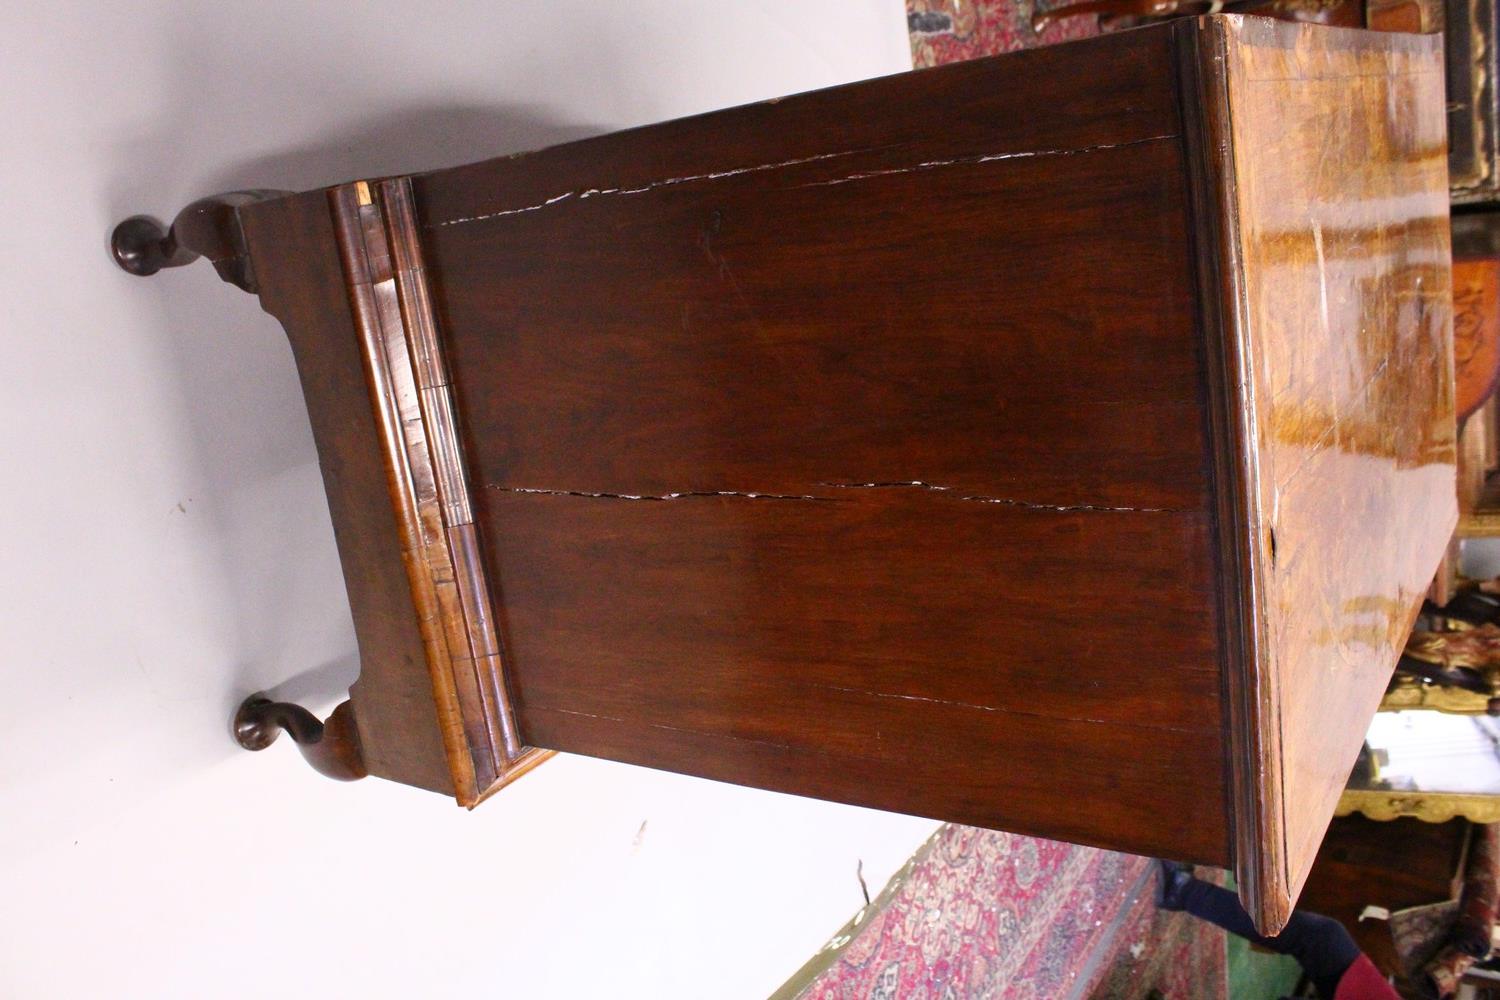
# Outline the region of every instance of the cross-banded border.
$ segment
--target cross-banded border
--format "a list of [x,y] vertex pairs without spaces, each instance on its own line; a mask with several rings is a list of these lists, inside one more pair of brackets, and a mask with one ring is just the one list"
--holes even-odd
[[330,201],[373,404],[384,447],[389,486],[401,537],[403,555],[424,642],[443,739],[460,804],[471,806],[551,754],[521,745],[506,685],[502,651],[492,615],[492,597],[479,547],[450,381],[438,333],[423,262],[410,181],[405,177],[371,182],[360,181],[330,189]]

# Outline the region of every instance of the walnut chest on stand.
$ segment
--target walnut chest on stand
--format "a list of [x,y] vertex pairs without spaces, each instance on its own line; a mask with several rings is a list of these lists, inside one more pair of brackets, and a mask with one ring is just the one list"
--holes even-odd
[[1275,931],[1290,911],[1455,519],[1453,398],[1442,57],[1438,39],[1217,16],[834,88],[433,173],[358,181],[308,193],[243,192],[190,205],[169,232],[138,216],[116,231],[116,257],[139,274],[206,256],[285,325],[304,386],[360,644],[361,677],[326,726],[295,707],[253,700],[238,721],[249,746],[287,729],[330,774],[373,774],[477,802],[557,749],[794,793],[1232,868],[1261,928]]

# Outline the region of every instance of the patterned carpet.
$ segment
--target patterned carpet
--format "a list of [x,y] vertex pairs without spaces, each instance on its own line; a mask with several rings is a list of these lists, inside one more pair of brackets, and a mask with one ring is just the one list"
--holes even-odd
[[1156,913],[1152,900],[1155,870],[1149,859],[1021,836],[951,825],[941,828],[879,894],[775,995],[778,1000],[945,1000],[1000,997],[1009,1000],[1079,1000],[1120,997],[1142,1000],[1153,987],[1170,1000],[1201,1000],[1226,994],[1223,939],[1183,916]]
[[915,68],[920,68],[1088,37],[1099,33],[1096,16],[1088,16],[1065,19],[1050,26],[1039,34],[1031,31],[1030,20],[1035,4],[1041,4],[1043,10],[1058,5],[1064,0],[907,0],[908,24]]
[[[1225,936],[1212,926],[1183,914],[1159,911],[1155,908],[1151,890],[1133,902],[1104,973],[1092,988],[1090,1000],[1143,1000],[1154,990],[1167,1000],[1201,1000],[1230,996]],[[1200,877],[1209,877],[1209,872],[1200,872]],[[1266,996],[1281,995],[1269,991]]]

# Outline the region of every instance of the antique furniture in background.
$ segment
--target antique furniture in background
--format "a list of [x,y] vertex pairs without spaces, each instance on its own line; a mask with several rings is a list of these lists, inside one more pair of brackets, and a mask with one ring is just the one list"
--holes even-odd
[[[1249,910],[1271,931],[1290,911],[1455,520],[1451,309],[1441,64],[1437,39],[1215,17],[835,88],[429,174],[364,181],[296,195],[200,202],[168,233],[138,219],[121,227],[115,253],[139,274],[205,254],[285,325],[304,382],[363,661],[348,711],[367,772],[478,802],[555,749],[769,788],[1235,869]],[[282,710],[260,705],[246,724],[258,740]]]
[[1456,390],[1456,416],[1460,427],[1493,396],[1500,376],[1500,256],[1466,257],[1455,251],[1454,268],[1454,303]]
[[1341,921],[1379,969],[1419,995],[1453,996],[1464,971],[1490,951],[1500,877],[1500,842],[1496,826],[1455,819],[1440,823],[1422,823],[1410,818],[1381,823],[1354,816],[1336,818],[1323,843],[1303,894],[1301,906]]
[[1457,621],[1453,629],[1438,631],[1422,628],[1412,631],[1380,706],[1381,711],[1394,711],[1426,709],[1462,714],[1500,715],[1500,627],[1488,621],[1475,625]]
[[1458,818],[1435,824],[1406,817],[1382,823],[1359,815],[1340,816],[1330,824],[1298,906],[1339,920],[1382,972],[1390,976],[1402,972],[1389,921],[1379,916],[1365,916],[1368,907],[1391,913],[1456,899],[1473,828],[1469,820]]
[[1455,412],[1459,430],[1457,491],[1460,521],[1428,594],[1432,604],[1441,606],[1456,598],[1463,600],[1465,589],[1474,586],[1459,573],[1463,538],[1500,534],[1500,477],[1495,477],[1499,462],[1495,389],[1500,380],[1500,212],[1470,209],[1452,216],[1455,382]]
[[1497,133],[1500,129],[1500,106],[1497,102],[1496,79],[1500,66],[1496,46],[1496,17],[1494,0],[1063,0],[1034,10],[1031,22],[1034,33],[1071,18],[1097,16],[1102,31],[1122,30],[1174,18],[1221,11],[1260,15],[1307,23],[1366,28],[1384,32],[1445,33],[1445,64],[1448,126],[1450,189],[1455,205],[1495,204],[1500,201],[1500,161],[1497,157]]
[[1496,9],[1493,0],[1444,0],[1450,184],[1455,204],[1492,204],[1500,200],[1500,161],[1497,157],[1497,133],[1500,129],[1500,107],[1497,103],[1496,77],[1500,70],[1496,46]]
[[[1126,30],[1171,19],[1220,12],[1274,17],[1285,20],[1344,27],[1366,27],[1366,0],[1066,0],[1053,6],[1035,9],[1031,21],[1033,30],[1039,33],[1059,21],[1081,16],[1098,15],[1101,31]],[[1415,11],[1409,11],[1403,6],[1395,16],[1401,24],[1422,19],[1418,0],[1409,0]]]
[[1454,267],[1456,410],[1460,423],[1458,487],[1459,517],[1458,537],[1491,537],[1500,535],[1500,430],[1494,391],[1500,376],[1500,212],[1470,212],[1452,216],[1452,233]]
[[1500,723],[1486,713],[1435,711],[1429,706],[1424,710],[1380,711],[1371,722],[1365,746],[1353,768],[1337,809],[1338,816],[1360,813],[1373,820],[1388,821],[1405,817],[1438,824],[1460,816],[1477,823],[1500,823]]
[[1430,823],[1442,823],[1458,817],[1480,823],[1500,823],[1500,792],[1473,792],[1365,787],[1353,781],[1342,795],[1336,811],[1337,816],[1362,815],[1371,820],[1383,822],[1405,819]]

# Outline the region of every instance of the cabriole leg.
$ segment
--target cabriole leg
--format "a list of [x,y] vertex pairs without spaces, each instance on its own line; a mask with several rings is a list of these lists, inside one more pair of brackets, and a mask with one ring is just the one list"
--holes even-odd
[[273,701],[263,693],[256,693],[242,702],[233,720],[235,740],[247,750],[258,751],[269,747],[284,729],[296,743],[304,757],[319,773],[337,780],[350,781],[365,777],[368,773],[363,761],[360,742],[353,715],[351,702],[345,701],[332,712],[326,722],[321,722],[311,713],[298,705]]
[[149,276],[164,268],[184,266],[201,257],[209,258],[222,279],[252,293],[257,290],[250,257],[237,214],[241,207],[258,201],[281,196],[284,192],[265,190],[250,190],[219,195],[195,201],[178,214],[169,228],[153,217],[141,215],[130,217],[117,225],[111,235],[111,250],[116,263],[127,272],[140,276]]

